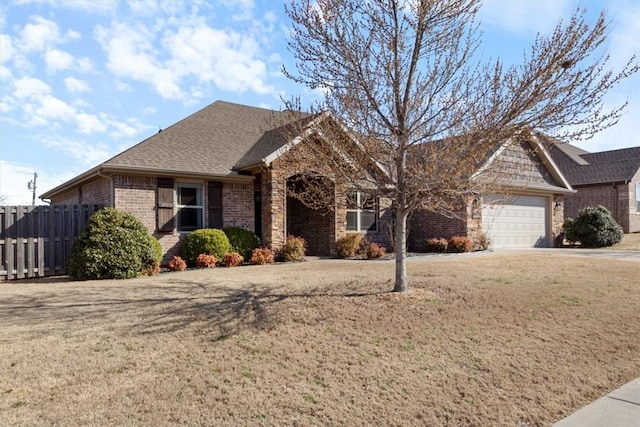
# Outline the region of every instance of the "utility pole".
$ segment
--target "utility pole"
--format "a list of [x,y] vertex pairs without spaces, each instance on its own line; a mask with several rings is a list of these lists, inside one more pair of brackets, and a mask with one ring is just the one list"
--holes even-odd
[[37,173],[34,173],[33,181],[32,179],[28,184],[28,189],[32,190],[32,206],[36,205],[35,204],[36,194],[36,187]]

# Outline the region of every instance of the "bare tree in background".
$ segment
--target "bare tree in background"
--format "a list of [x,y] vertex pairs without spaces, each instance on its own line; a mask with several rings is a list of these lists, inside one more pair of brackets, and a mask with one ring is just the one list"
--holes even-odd
[[[608,57],[601,53],[609,29],[604,13],[592,24],[585,22],[586,10],[576,9],[568,23],[561,20],[549,37],[538,35],[519,66],[504,67],[500,60],[482,64],[477,53],[480,40],[476,16],[480,6],[479,0],[295,0],[285,9],[293,24],[288,47],[296,59],[296,70],[284,70],[291,79],[324,94],[324,99],[306,111],[327,115],[321,131],[323,137],[298,152],[322,165],[331,166],[333,177],[348,186],[392,199],[397,222],[395,228],[396,270],[394,291],[407,291],[406,255],[407,217],[417,208],[454,216],[464,195],[478,194],[501,180],[469,179],[491,152],[508,139],[531,138],[534,132],[570,140],[587,138],[617,122],[626,104],[611,110],[604,110],[603,96],[615,85],[639,69],[634,56],[618,73],[607,69]],[[336,150],[332,144],[348,150]]]

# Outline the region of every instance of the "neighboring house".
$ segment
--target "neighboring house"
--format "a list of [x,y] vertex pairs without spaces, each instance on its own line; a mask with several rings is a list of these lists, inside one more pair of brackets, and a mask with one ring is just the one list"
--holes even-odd
[[[289,234],[304,237],[309,245],[308,254],[331,255],[335,253],[335,240],[351,232],[364,232],[370,240],[389,246],[393,218],[391,203],[356,191],[341,191],[329,180],[328,194],[333,197],[335,210],[313,210],[289,195],[297,175],[313,169],[313,165],[300,164],[292,171],[291,162],[284,161],[293,141],[303,143],[324,136],[319,130],[324,120],[333,120],[330,115],[298,116],[294,120],[291,112],[281,112],[217,101],[97,166],[41,195],[55,204],[76,204],[97,203],[129,211],[136,215],[159,240],[167,257],[179,253],[180,240],[186,233],[199,228],[236,226],[255,231],[265,246],[279,248]],[[498,247],[551,246],[562,225],[562,198],[571,188],[541,145],[534,141],[527,144],[505,144],[487,160],[487,164],[498,160],[515,166],[508,197],[491,195],[475,198],[456,221],[421,211],[413,215],[409,231],[410,247],[420,250],[426,237],[448,237],[455,234],[476,238],[484,230]],[[286,129],[304,129],[301,133],[293,134]],[[291,126],[294,121],[303,126]]]
[[622,227],[625,233],[640,232],[640,147],[635,147],[594,153],[590,153],[570,144],[554,141],[550,150],[553,158],[577,193],[566,198],[564,216],[575,218],[580,210],[587,206],[603,205],[610,210],[614,218]]

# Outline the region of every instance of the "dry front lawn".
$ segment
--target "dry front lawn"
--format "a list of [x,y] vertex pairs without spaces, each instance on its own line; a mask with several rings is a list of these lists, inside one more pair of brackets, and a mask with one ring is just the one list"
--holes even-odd
[[41,282],[15,282],[0,284],[0,425],[303,425],[543,426],[553,423],[607,392],[640,376],[640,267],[639,261],[596,259],[545,252],[510,252],[429,257],[409,260],[409,270],[414,291],[408,296],[391,294],[394,262],[321,260],[296,264],[190,271],[134,280],[72,283],[54,279]]

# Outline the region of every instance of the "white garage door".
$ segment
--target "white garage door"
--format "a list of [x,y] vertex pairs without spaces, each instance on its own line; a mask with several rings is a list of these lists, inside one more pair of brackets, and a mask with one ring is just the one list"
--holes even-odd
[[548,247],[548,198],[540,196],[516,196],[488,195],[483,197],[484,201],[482,216],[483,230],[489,239],[491,248],[515,248]]

